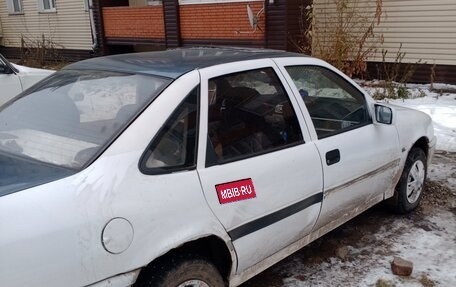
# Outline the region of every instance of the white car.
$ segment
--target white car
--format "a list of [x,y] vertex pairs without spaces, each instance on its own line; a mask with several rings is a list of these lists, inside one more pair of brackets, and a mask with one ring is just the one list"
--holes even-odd
[[191,48],[157,52],[121,55],[90,59],[70,65],[41,82],[0,109],[0,276],[2,286],[91,286],[167,286],[176,287],[203,286],[207,287],[236,286],[374,205],[386,200],[395,211],[403,213],[413,210],[420,202],[427,169],[436,145],[431,119],[424,113],[373,101],[356,83],[330,65],[318,59],[281,51],[226,48]]
[[31,68],[23,66],[18,65],[11,63],[0,54],[0,85],[1,89],[0,96],[0,106],[2,105],[20,93],[24,90],[30,87],[37,82],[43,79],[56,71],[51,70]]

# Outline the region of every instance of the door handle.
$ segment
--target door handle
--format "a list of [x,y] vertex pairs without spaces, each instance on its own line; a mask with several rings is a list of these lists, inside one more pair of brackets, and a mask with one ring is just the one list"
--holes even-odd
[[338,163],[340,160],[340,151],[337,149],[333,149],[335,150],[328,151],[326,154],[326,164],[329,166],[333,164]]

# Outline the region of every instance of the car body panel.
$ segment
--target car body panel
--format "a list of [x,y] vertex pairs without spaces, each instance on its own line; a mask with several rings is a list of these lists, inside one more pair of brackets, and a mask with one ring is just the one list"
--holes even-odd
[[146,74],[176,79],[192,70],[215,66],[223,64],[232,63],[257,59],[265,59],[273,57],[280,57],[293,56],[306,57],[305,55],[289,52],[265,49],[252,49],[229,47],[220,47],[216,48],[206,47],[196,47],[198,48],[174,49],[163,51],[137,53],[105,56],[107,57],[89,59],[68,65],[63,69],[105,70],[103,71],[119,71],[129,73]]
[[[400,171],[397,177],[397,182],[405,164],[408,154],[412,148],[419,140],[423,138],[426,140],[428,148],[427,152],[427,166],[430,166],[436,147],[437,138],[435,138],[432,120],[428,115],[422,112],[408,108],[386,103],[380,103],[383,105],[390,107],[393,111],[393,125],[397,130],[399,143],[399,147],[401,154],[399,166],[400,166]],[[394,195],[394,189],[388,193],[384,194],[386,199]],[[410,127],[410,123],[413,123],[413,127]]]
[[[397,133],[393,126],[369,124],[363,127],[317,141],[317,146],[323,158],[329,150],[340,149],[340,162],[329,166],[324,164],[324,200],[321,215],[317,224],[317,228],[328,223],[349,212],[364,202],[367,202],[381,194],[395,185],[394,179],[399,170],[399,155]],[[375,149],[365,148],[369,146],[376,146]]]
[[[213,60],[205,62],[196,49],[178,51],[179,61],[172,57],[155,68],[147,69],[157,63],[157,57],[148,55],[128,55],[116,56],[98,67],[133,73],[152,74],[161,67],[166,68],[160,76],[171,76],[175,80],[139,115],[130,121],[123,132],[87,167],[60,179],[13,193],[0,196],[0,277],[5,286],[56,286],[125,287],[134,283],[141,269],[158,258],[192,241],[211,236],[221,239],[229,250],[232,267],[227,279],[229,286],[237,286],[282,259],[354,217],[382,200],[392,196],[409,151],[418,140],[424,137],[429,141],[428,161],[432,156],[435,145],[431,119],[424,114],[384,103],[379,104],[393,108],[393,122],[389,125],[376,122],[373,114],[375,102],[363,91],[372,120],[369,124],[318,140],[308,109],[284,67],[291,64],[314,65],[331,69],[362,92],[357,84],[325,62],[308,57],[293,57],[291,53],[271,52],[260,54],[254,51],[243,53],[236,50],[223,54],[228,48],[217,49],[203,48],[201,55],[206,51]],[[208,80],[213,77],[261,67],[272,67],[282,83],[294,109],[303,135],[303,142],[244,159],[206,167],[206,152],[208,133]],[[158,174],[146,174],[141,169],[141,159],[153,139],[176,108],[194,88],[200,85],[200,107],[197,163],[196,167]],[[255,188],[256,197],[242,201],[221,204],[216,192],[216,185],[250,178]],[[107,224],[114,219],[131,225],[131,239],[122,232],[105,232]],[[329,167],[325,161],[326,152],[339,148],[341,161]],[[100,58],[69,66],[75,69],[92,69],[104,59]],[[123,248],[111,250],[109,242],[123,242]],[[248,60],[253,53],[256,59]]]
[[[307,122],[309,123],[313,141],[317,147],[323,162],[324,186],[324,199],[321,214],[315,228],[317,229],[340,217],[345,213],[349,212],[362,202],[368,202],[396,184],[392,180],[400,170],[399,166],[400,158],[398,135],[395,127],[391,125],[369,123],[363,126],[324,138],[318,139],[313,123],[307,108],[285,67],[290,66],[310,66],[314,65],[327,68],[335,72],[347,82],[363,94],[368,107],[372,107],[372,100],[356,83],[324,62],[310,58],[281,58],[274,61],[281,66],[281,70],[299,102]],[[338,150],[340,154],[340,161],[330,165],[324,162],[327,152]],[[372,108],[367,111],[373,115]]]
[[0,73],[0,85],[2,88],[2,92],[0,98],[0,106],[2,105],[17,95],[37,82],[43,79],[56,71],[51,70],[30,68],[10,63],[4,57],[0,55],[0,64],[3,63],[10,68],[10,73]]
[[[138,170],[138,163],[144,150],[173,109],[183,98],[182,90],[194,88],[198,83],[198,74],[194,72],[181,77],[154,102],[92,165],[73,176],[2,197],[0,201],[0,218],[6,219],[1,228],[8,231],[6,236],[1,237],[2,258],[0,262],[0,277],[8,280],[8,286],[84,286],[146,265],[155,258],[184,243],[209,235],[215,235],[225,241],[229,240],[223,228],[205,203],[197,173],[193,170],[163,175],[145,175]],[[133,227],[134,233],[133,241],[127,250],[119,254],[111,254],[104,249],[102,242],[102,233],[108,221],[119,217],[127,219]],[[186,212],[174,212],[179,209]],[[172,210],[166,206],[173,206]]]
[[21,81],[22,86],[22,90],[26,90],[27,89],[39,81],[52,74],[56,72],[54,70],[44,69],[40,69],[27,67],[15,64],[12,64],[17,71],[18,71],[17,75],[18,75]]
[[[239,261],[237,273],[242,271],[309,233],[315,223],[320,212],[320,201],[313,204],[287,218],[278,221],[271,219],[267,226],[256,230],[255,224],[267,217],[272,217],[276,214],[299,202],[322,193],[322,181],[321,162],[316,149],[312,143],[305,143],[245,159],[205,168],[205,156],[207,121],[207,108],[208,82],[211,78],[244,70],[246,63],[251,70],[266,67],[276,68],[273,62],[269,60],[251,60],[241,65],[237,63],[226,64],[222,67],[216,66],[200,70],[202,87],[201,98],[202,114],[198,171],[208,204],[231,236]],[[221,184],[246,179],[251,179],[256,193],[255,198],[229,203],[221,204],[214,186]],[[298,115],[302,130],[306,131],[306,127],[295,100],[291,94],[291,100]],[[239,238],[231,233],[238,228],[252,229],[246,231],[246,234]],[[268,237],[269,249],[259,248],[258,242]],[[310,140],[309,135],[304,135],[305,139]],[[286,90],[290,95],[290,90],[286,86]],[[281,75],[277,69],[276,73]]]
[[0,106],[2,105],[19,93],[22,92],[22,87],[20,77],[14,73],[10,73],[12,74],[0,74],[0,85],[2,88],[2,95],[0,98]]

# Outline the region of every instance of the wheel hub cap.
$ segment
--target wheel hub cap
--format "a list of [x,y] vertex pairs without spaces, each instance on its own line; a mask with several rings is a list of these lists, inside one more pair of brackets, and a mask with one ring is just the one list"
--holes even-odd
[[422,161],[416,161],[412,166],[408,175],[407,182],[407,198],[408,202],[412,204],[416,202],[421,194],[425,177],[425,170],[424,165]]
[[178,287],[211,287],[208,284],[203,281],[199,280],[189,280],[185,282],[184,282],[177,286]]

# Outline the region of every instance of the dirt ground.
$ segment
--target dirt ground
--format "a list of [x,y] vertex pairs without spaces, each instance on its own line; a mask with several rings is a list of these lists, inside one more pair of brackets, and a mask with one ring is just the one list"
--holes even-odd
[[[405,215],[392,214],[381,204],[365,212],[344,225],[322,237],[281,262],[265,271],[242,285],[244,287],[314,286],[372,286],[379,287],[402,286],[422,286],[426,287],[441,286],[455,286],[456,276],[454,271],[456,267],[453,259],[445,259],[446,248],[453,249],[456,244],[456,234],[446,229],[440,225],[453,225],[456,229],[456,189],[454,184],[456,177],[456,153],[443,153],[437,153],[429,170],[428,179],[420,206],[412,213]],[[417,253],[412,249],[421,248],[420,244],[412,241],[417,238],[430,235],[449,239],[449,245],[439,243],[442,255],[436,254],[436,259],[429,261],[426,267],[414,272],[411,277],[404,277],[394,276],[390,270],[389,261],[398,254],[408,254]],[[435,220],[436,213],[450,219],[450,221]],[[417,254],[424,257],[433,257],[420,250]],[[444,264],[449,265],[450,274],[440,274],[446,272]],[[406,236],[406,242],[401,242],[400,237]]]

